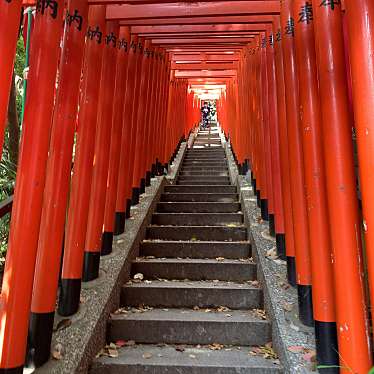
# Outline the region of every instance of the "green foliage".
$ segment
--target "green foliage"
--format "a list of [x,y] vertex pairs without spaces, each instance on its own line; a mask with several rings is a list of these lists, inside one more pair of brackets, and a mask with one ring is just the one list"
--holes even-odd
[[[7,127],[5,134],[3,152],[0,163],[0,201],[4,200],[8,197],[13,194],[16,175],[16,165],[11,160],[9,149],[10,135]],[[10,215],[8,214],[1,218],[0,219],[0,268],[1,268],[5,260],[9,231]],[[14,75],[23,78],[23,73],[26,55],[22,35],[17,42],[16,55],[14,65]],[[22,96],[18,89],[16,91],[16,102],[18,118],[20,118],[20,115],[22,107]]]

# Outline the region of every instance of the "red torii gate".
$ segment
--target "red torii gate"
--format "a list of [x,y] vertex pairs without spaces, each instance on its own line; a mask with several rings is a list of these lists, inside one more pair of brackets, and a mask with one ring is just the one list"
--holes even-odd
[[[71,16],[77,9],[83,20],[80,29],[72,27],[66,30],[60,60],[69,62],[65,69],[61,63],[55,111],[52,118],[55,79],[59,55],[63,2],[56,0],[57,11],[40,2],[34,33],[27,106],[17,181],[8,256],[1,299],[0,372],[18,372],[23,365],[36,252],[38,256],[32,307],[34,343],[42,352],[41,363],[49,349],[48,342],[38,342],[40,329],[51,329],[70,174],[71,152],[75,127],[80,71],[83,64],[83,81],[78,120],[78,144],[68,218],[66,249],[80,242],[78,252],[65,252],[60,313],[71,314],[78,308],[82,261],[85,265],[84,280],[97,277],[100,250],[110,251],[113,234],[123,232],[124,221],[131,199],[136,202],[152,171],[168,161],[181,135],[187,133],[196,118],[172,110],[179,105],[199,110],[187,89],[200,83],[223,84],[225,89],[218,103],[221,125],[230,138],[240,166],[250,162],[253,180],[264,218],[275,218],[274,230],[280,255],[288,260],[289,281],[298,285],[301,320],[306,324],[315,323],[319,364],[339,363],[334,341],[338,335],[342,371],[367,372],[371,364],[361,270],[361,247],[354,177],[343,34],[344,18],[355,19],[348,26],[350,61],[353,78],[353,100],[359,152],[365,233],[372,301],[374,296],[373,234],[371,228],[374,218],[372,183],[373,167],[374,86],[373,67],[374,4],[369,0],[345,0],[345,17],[337,2],[334,10],[315,1],[307,3],[301,0],[267,1],[205,1],[198,5],[161,1],[71,0],[67,6]],[[0,4],[0,82],[0,139],[2,143],[21,4],[20,0],[3,0]],[[90,121],[97,122],[97,164],[91,169],[95,143]],[[107,39],[104,48],[98,42],[97,26]],[[83,60],[83,45],[87,22],[90,27]],[[126,110],[106,111],[112,101]],[[123,97],[116,91],[114,82],[127,90]],[[118,50],[111,48],[115,37],[121,43]],[[120,149],[127,149],[125,156],[119,158]],[[64,114],[72,119],[66,127]],[[311,8],[314,12],[314,20],[307,15]],[[150,105],[144,112],[140,109],[146,102]],[[223,66],[233,60],[234,68]],[[88,187],[91,180],[93,175],[93,190]],[[87,216],[78,218],[77,210]],[[88,230],[81,230],[88,220]],[[42,202],[43,193],[50,198]],[[139,49],[148,51],[139,56]],[[301,104],[303,116],[298,115]]]

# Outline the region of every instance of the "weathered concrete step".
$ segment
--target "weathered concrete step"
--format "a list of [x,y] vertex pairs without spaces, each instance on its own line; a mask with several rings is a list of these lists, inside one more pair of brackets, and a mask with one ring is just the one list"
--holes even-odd
[[187,167],[182,166],[181,171],[198,171],[202,173],[203,174],[206,172],[213,172],[211,171],[218,172],[227,172],[228,170],[227,166],[223,167],[203,167],[199,166]]
[[140,313],[113,314],[109,322],[109,337],[110,341],[124,340],[133,340],[138,343],[145,343],[156,344],[161,342],[167,344],[212,344],[214,343],[236,345],[263,345],[271,341],[271,327],[269,321],[264,320],[252,311],[239,311],[235,310],[228,312],[212,312],[198,311],[190,309],[153,309]]
[[238,282],[242,282],[256,279],[256,264],[252,262],[250,258],[239,260],[235,259],[221,259],[219,256],[218,259],[189,259],[175,258],[163,259],[159,258],[151,259],[141,257],[133,262],[132,269],[133,274],[142,273],[146,279],[177,279],[181,280],[185,279],[198,281],[199,280],[217,280]]
[[157,203],[157,212],[162,213],[182,213],[180,212],[189,213],[232,213],[240,211],[240,203],[203,203],[184,203],[176,202],[172,203]]
[[188,180],[179,180],[176,182],[178,186],[179,185],[187,185],[191,184],[198,185],[221,185],[227,183],[227,185],[231,185],[230,181],[224,182],[226,181],[218,180],[212,180],[204,179],[194,180],[190,180],[186,179]]
[[211,258],[215,259],[219,257],[223,257],[229,259],[245,258],[250,257],[252,252],[250,243],[245,241],[239,242],[222,242],[212,241],[208,242],[188,241],[162,241],[158,240],[154,241],[146,240],[141,243],[140,250],[140,254],[143,256],[152,256],[164,258],[173,258],[177,257],[182,258],[194,258],[198,259],[207,258]]
[[179,174],[179,176],[185,177],[186,176],[199,176],[203,178],[204,178],[207,176],[214,176],[225,177],[229,177],[228,171],[203,171],[205,172],[192,170],[190,171],[186,171],[182,169]]
[[243,241],[247,239],[246,227],[242,226],[236,227],[214,226],[149,226],[147,229],[147,238],[151,239],[172,240],[192,240],[209,241],[213,240],[218,241]]
[[207,149],[199,148],[195,148],[187,152],[186,155],[190,156],[191,155],[205,156],[210,155],[210,156],[223,155],[224,157],[226,156],[225,152],[222,147],[220,148],[213,148]]
[[200,180],[209,181],[220,182],[218,181],[226,182],[230,181],[230,178],[228,176],[208,175],[203,175],[199,174],[201,175],[185,175],[179,176],[178,181],[178,182],[185,181],[198,181]]
[[266,359],[260,355],[253,356],[248,353],[256,348],[246,346],[238,347],[234,347],[218,350],[213,350],[207,347],[186,346],[182,349],[178,346],[142,345],[129,346],[118,350],[118,357],[112,358],[107,356],[103,356],[95,360],[91,369],[90,374],[188,374],[279,374],[284,372],[278,360],[272,360]]
[[[161,201],[166,202],[226,202],[238,202],[238,193],[223,193],[225,192],[219,193],[168,193],[170,192],[161,194]],[[211,185],[200,185],[201,187],[216,187]],[[223,185],[216,185],[221,188]],[[184,185],[187,187],[190,185]],[[183,187],[181,186],[175,186],[178,187]],[[197,188],[199,185],[196,185]]]
[[168,308],[192,308],[196,307],[203,308],[217,308],[223,305],[232,310],[262,308],[263,304],[263,294],[260,288],[251,286],[248,284],[239,284],[219,282],[219,283],[195,281],[186,282],[158,281],[151,281],[151,283],[135,283],[122,286],[121,306],[131,306],[146,305],[151,307]]
[[243,222],[243,213],[179,213],[154,213],[152,217],[152,224],[159,225],[182,226],[226,226],[230,224],[237,225],[241,225]]
[[194,167],[198,166],[207,167],[223,167],[227,166],[227,162],[225,160],[219,161],[200,161],[202,160],[196,161],[192,161],[186,160],[183,162],[183,166],[186,167]]
[[216,186],[198,186],[194,185],[190,186],[182,186],[172,185],[168,186],[165,186],[164,192],[185,193],[201,193],[199,194],[206,193],[221,192],[230,193],[234,193],[238,192],[236,186],[226,186],[228,185]]
[[184,159],[184,161],[194,161],[201,162],[199,161],[206,162],[214,162],[218,161],[223,162],[223,161],[227,162],[227,160],[225,156],[217,155],[219,156],[205,155],[197,156],[199,155],[191,155],[187,154]]

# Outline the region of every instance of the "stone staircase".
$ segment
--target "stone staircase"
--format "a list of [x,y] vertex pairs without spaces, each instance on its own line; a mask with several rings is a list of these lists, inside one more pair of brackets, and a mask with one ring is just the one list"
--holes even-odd
[[218,131],[200,131],[192,148],[187,151],[176,185],[166,186],[148,229],[146,238],[141,244],[140,255],[132,265],[132,280],[123,286],[121,300],[122,308],[112,315],[108,328],[108,341],[121,346],[112,357],[105,355],[96,359],[91,368],[91,374],[167,374],[259,374],[283,372],[278,360],[271,355],[271,326],[263,310],[263,294],[256,279],[256,265],[252,260],[250,247],[236,188],[230,184],[226,158],[218,133]]

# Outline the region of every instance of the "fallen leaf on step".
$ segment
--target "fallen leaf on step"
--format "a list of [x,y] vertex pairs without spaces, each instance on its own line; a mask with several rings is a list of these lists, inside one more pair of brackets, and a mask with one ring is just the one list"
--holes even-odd
[[61,360],[63,355],[63,348],[61,344],[59,343],[57,344],[56,344],[52,352],[52,355],[53,359],[57,360]]
[[302,356],[303,360],[304,360],[308,362],[312,362],[310,363],[316,362],[316,352],[312,350],[311,351],[306,353]]
[[189,240],[194,241],[196,241],[198,239],[194,236]]
[[108,356],[114,358],[118,357],[118,353],[117,349],[109,348],[108,351]]
[[287,347],[287,350],[293,353],[299,353],[304,351],[304,347],[300,346],[291,346]]
[[195,355],[191,354],[190,353],[189,357],[195,359],[197,357]]
[[293,307],[293,305],[284,301],[282,304],[282,307],[284,310],[289,312],[292,311]]
[[221,350],[224,346],[222,344],[216,343],[214,343],[208,346],[210,350]]
[[219,261],[223,261],[226,259],[223,257],[217,257],[216,260]]
[[128,340],[130,341],[127,341],[125,345],[128,346],[133,346],[137,343],[133,340]]
[[219,306],[217,309],[218,312],[226,312],[231,310],[227,307],[225,306]]
[[146,352],[141,356],[145,359],[149,359],[153,356],[152,353],[148,352]]
[[194,306],[193,309],[193,310],[198,311],[200,308],[198,306]]
[[144,279],[144,275],[141,273],[136,273],[133,278],[134,280],[141,281]]
[[272,345],[273,344],[269,343],[264,346],[259,347],[260,352],[266,360],[267,359],[277,359],[278,357],[274,350],[273,351]]
[[177,346],[176,345],[175,350],[179,352],[184,352],[185,350],[186,349],[182,346]]
[[54,332],[64,329],[70,326],[71,326],[72,322],[71,319],[62,319],[62,320],[58,322],[54,330]]
[[117,340],[115,343],[116,346],[118,347],[122,347],[126,345],[126,342],[123,340]]
[[254,314],[260,318],[264,320],[268,319],[267,318],[265,310],[261,309],[253,309]]

